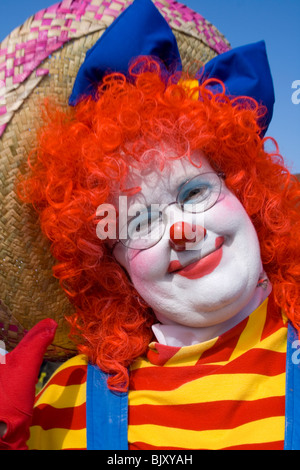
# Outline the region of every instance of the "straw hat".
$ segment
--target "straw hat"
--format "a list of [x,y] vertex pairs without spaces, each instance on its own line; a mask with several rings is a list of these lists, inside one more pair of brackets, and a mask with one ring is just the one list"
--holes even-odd
[[[19,172],[25,172],[27,155],[34,146],[36,131],[39,124],[39,103],[42,98],[55,94],[61,106],[67,106],[68,101],[77,72],[87,52],[114,20],[131,2],[127,0],[63,0],[62,2],[44,10],[31,17],[21,26],[13,31],[0,45],[0,196],[1,202],[0,225],[0,340],[4,340],[7,350],[11,350],[31,327],[43,318],[50,317],[56,320],[59,325],[54,343],[48,350],[47,357],[52,360],[65,358],[75,353],[75,348],[68,338],[68,326],[64,318],[71,313],[73,308],[51,272],[55,262],[50,253],[49,244],[40,231],[37,214],[28,206],[20,203],[16,195],[16,182]],[[218,54],[230,49],[229,43],[217,29],[200,15],[187,7],[172,0],[153,1],[168,22],[176,36],[184,68],[194,61],[205,63]]]

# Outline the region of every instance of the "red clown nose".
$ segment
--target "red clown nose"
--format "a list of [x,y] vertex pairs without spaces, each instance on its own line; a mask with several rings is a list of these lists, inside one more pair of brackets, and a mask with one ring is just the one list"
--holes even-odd
[[193,243],[200,242],[204,238],[206,234],[206,230],[204,227],[197,225],[191,225],[186,222],[181,221],[173,224],[170,228],[170,243],[173,248],[178,251],[185,250],[187,243]]

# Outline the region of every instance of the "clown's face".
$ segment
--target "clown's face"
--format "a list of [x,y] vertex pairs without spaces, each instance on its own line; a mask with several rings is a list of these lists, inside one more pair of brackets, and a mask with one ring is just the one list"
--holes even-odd
[[[155,245],[143,250],[130,249],[119,243],[114,247],[114,256],[128,273],[136,289],[146,302],[151,306],[159,321],[165,324],[177,324],[193,327],[207,327],[225,322],[239,313],[252,300],[262,268],[259,244],[256,232],[244,208],[232,192],[228,189],[223,180],[219,197],[213,206],[201,213],[190,213],[173,204],[169,205],[165,210],[165,234]],[[141,191],[128,199],[128,206],[139,203],[149,207],[153,204],[169,204],[176,200],[178,192],[184,183],[200,174],[214,171],[205,157],[199,152],[195,152],[193,160],[201,161],[201,167],[197,168],[186,159],[175,160],[161,172],[157,170],[149,171],[145,174],[133,174],[130,183],[141,186]],[[195,233],[200,235],[191,243],[184,245],[174,237],[174,227],[182,226],[182,222],[193,227]]]

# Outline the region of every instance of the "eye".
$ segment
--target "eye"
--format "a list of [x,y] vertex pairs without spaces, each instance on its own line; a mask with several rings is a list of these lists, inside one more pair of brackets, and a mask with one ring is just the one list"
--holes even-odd
[[160,229],[160,226],[163,219],[161,211],[153,211],[149,208],[147,211],[143,211],[138,215],[130,220],[128,224],[128,237],[132,239],[137,238],[145,238],[149,236],[154,234],[156,231]]
[[149,229],[149,225],[151,220],[150,213],[145,211],[146,212],[142,212],[138,215],[130,220],[128,224],[128,234],[130,238],[134,238],[135,236],[139,236],[139,234],[143,233],[147,233]]
[[196,204],[204,200],[210,195],[211,191],[211,185],[207,182],[199,183],[197,184],[194,182],[191,188],[188,187],[184,188],[180,194],[179,198],[179,202],[182,204]]

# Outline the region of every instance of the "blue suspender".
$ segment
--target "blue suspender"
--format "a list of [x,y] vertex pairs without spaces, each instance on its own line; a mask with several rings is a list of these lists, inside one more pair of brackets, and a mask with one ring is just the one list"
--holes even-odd
[[286,378],[285,419],[285,444],[284,446],[285,450],[300,450],[300,356],[300,350],[298,353],[297,349],[300,345],[300,341],[298,341],[298,333],[291,323],[289,321],[288,326],[287,353],[286,362]]
[[89,364],[87,372],[86,408],[87,446],[87,450],[128,450],[128,437],[127,433],[128,425],[128,398],[127,393],[111,392],[107,386],[107,374],[101,371],[97,366],[93,366]]
[[[87,400],[86,404],[87,408],[86,412],[87,418],[87,450],[128,450],[128,439],[127,435],[128,423],[128,397],[127,393],[119,393],[110,391],[107,386],[107,375],[97,367],[89,364],[87,376]],[[285,431],[285,442],[284,446],[285,450],[300,450],[300,354],[297,350],[300,345],[297,332],[289,321],[288,328],[286,366]]]

